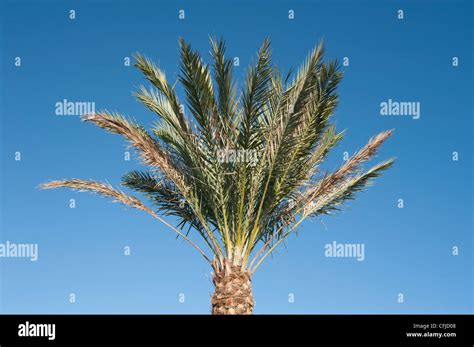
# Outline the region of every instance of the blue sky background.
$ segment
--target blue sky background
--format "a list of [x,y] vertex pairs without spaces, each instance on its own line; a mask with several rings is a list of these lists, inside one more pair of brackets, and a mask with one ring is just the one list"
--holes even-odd
[[[378,158],[398,157],[396,165],[338,216],[305,223],[298,234],[257,272],[253,282],[257,313],[472,313],[473,303],[473,212],[472,1],[202,1],[1,1],[0,13],[0,114],[1,118],[0,242],[39,243],[39,260],[0,258],[0,313],[208,313],[211,290],[210,268],[191,248],[146,214],[125,208],[98,196],[65,190],[39,191],[37,184],[55,178],[93,178],[117,184],[123,174],[139,165],[123,160],[125,141],[89,124],[81,123],[78,116],[56,116],[54,106],[57,101],[94,101],[97,107],[120,111],[149,126],[156,118],[130,95],[144,80],[137,69],[123,66],[123,58],[139,51],[155,59],[173,81],[177,73],[178,37],[183,36],[208,59],[208,37],[212,34],[223,35],[227,41],[229,55],[240,57],[240,65],[234,72],[240,80],[264,37],[271,37],[274,62],[286,70],[299,65],[316,42],[324,38],[328,59],[350,58],[350,66],[343,68],[345,77],[339,88],[340,104],[334,119],[340,130],[347,129],[347,136],[327,162],[326,169],[334,169],[341,161],[344,150],[353,153],[378,131],[396,127],[395,135],[385,144]],[[387,99],[421,102],[421,118],[380,116],[379,104]],[[323,245],[333,242],[365,244],[365,260],[325,258]],[[178,20],[178,9],[186,10],[186,20]],[[397,20],[397,9],[404,9],[405,20]],[[77,302],[68,303],[68,294],[76,293]],[[123,256],[124,246],[131,246],[131,256]],[[405,303],[397,303],[397,293],[404,293]],[[69,9],[76,10],[76,20],[69,20]],[[14,67],[15,56],[22,59],[22,67]],[[22,161],[14,161],[14,152],[21,151]],[[452,246],[459,246],[460,255],[452,256]],[[404,199],[405,209],[397,208],[397,199]],[[452,161],[452,151],[459,151],[459,161]],[[295,20],[288,20],[289,9],[295,10]],[[459,67],[452,67],[453,56],[459,57]],[[76,199],[76,209],[69,209],[70,198]],[[288,293],[293,293],[296,301],[288,303]],[[180,292],[185,294],[185,303],[178,302]]]

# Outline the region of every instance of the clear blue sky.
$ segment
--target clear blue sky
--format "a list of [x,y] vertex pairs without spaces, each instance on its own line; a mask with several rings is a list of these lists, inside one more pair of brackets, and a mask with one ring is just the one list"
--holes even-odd
[[[277,255],[261,266],[253,281],[257,313],[471,313],[473,306],[473,210],[472,5],[470,1],[228,1],[0,1],[0,68],[1,115],[0,242],[39,243],[39,260],[0,258],[0,313],[208,313],[212,285],[207,264],[188,246],[146,214],[122,207],[98,196],[65,190],[39,191],[37,184],[55,178],[93,178],[117,184],[122,174],[138,166],[135,161],[123,161],[124,140],[80,121],[78,116],[55,116],[55,103],[63,100],[96,102],[96,107],[120,111],[149,126],[156,118],[130,95],[144,80],[136,68],[123,66],[123,58],[137,51],[154,58],[173,81],[177,73],[178,37],[183,36],[208,59],[208,38],[210,34],[224,35],[230,55],[239,57],[241,65],[234,70],[240,80],[264,37],[271,37],[275,63],[287,70],[300,64],[308,52],[321,38],[326,42],[327,58],[341,60],[349,56],[350,65],[343,68],[345,77],[339,88],[340,104],[334,119],[339,129],[347,129],[345,140],[332,154],[325,168],[334,169],[342,160],[343,151],[353,152],[380,130],[396,128],[395,134],[384,146],[378,158],[398,157],[397,164],[338,216],[305,223],[297,237],[292,237]],[[379,104],[388,100],[421,102],[421,118],[381,116]],[[365,261],[324,257],[325,243],[365,243]],[[186,20],[178,20],[178,9],[185,9]],[[77,303],[68,303],[68,294],[76,293]],[[131,256],[123,256],[124,246],[131,246]],[[404,20],[397,19],[397,9],[404,9]],[[68,18],[70,8],[77,12],[74,21]],[[295,20],[288,20],[288,10],[295,10]],[[452,67],[452,57],[459,57],[459,67]],[[70,198],[76,199],[76,209],[69,209]],[[21,151],[22,161],[13,160],[16,151]],[[459,256],[452,256],[452,246],[459,247]],[[397,294],[404,293],[404,303],[397,303]],[[21,67],[14,67],[15,57],[21,57]],[[459,161],[452,161],[453,151],[459,152]],[[404,209],[397,208],[398,199],[404,199]],[[288,303],[288,294],[294,293],[294,303]],[[185,303],[178,302],[180,292],[185,295]]]

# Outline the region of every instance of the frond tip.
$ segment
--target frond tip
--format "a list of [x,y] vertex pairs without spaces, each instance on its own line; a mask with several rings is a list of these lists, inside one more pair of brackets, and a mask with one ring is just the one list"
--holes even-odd
[[67,187],[75,190],[83,192],[85,191],[94,192],[114,199],[113,202],[119,202],[123,204],[134,208],[139,209],[148,213],[153,212],[144,205],[141,201],[136,198],[132,196],[127,195],[121,191],[113,188],[113,187],[107,184],[94,181],[90,180],[70,179],[68,180],[56,180],[41,184],[40,187],[42,189],[51,189]]

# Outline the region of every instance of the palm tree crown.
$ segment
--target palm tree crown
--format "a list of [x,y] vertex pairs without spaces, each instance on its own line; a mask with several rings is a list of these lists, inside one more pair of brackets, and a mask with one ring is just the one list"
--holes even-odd
[[[163,222],[193,246],[214,268],[216,289],[220,282],[219,275],[239,268],[247,275],[240,278],[239,287],[244,288],[249,277],[272,252],[307,218],[331,213],[365,187],[384,170],[393,165],[393,159],[387,160],[363,172],[362,164],[375,155],[379,147],[392,134],[391,130],[378,134],[333,172],[324,172],[319,168],[329,152],[344,137],[330,121],[339,100],[335,90],[342,77],[336,62],[323,62],[323,44],[313,49],[296,74],[283,75],[271,62],[270,43],[266,38],[260,48],[255,63],[247,70],[241,91],[233,79],[233,62],[225,54],[226,48],[223,40],[212,38],[211,43],[212,63],[207,66],[187,42],[180,38],[180,72],[178,78],[184,89],[186,106],[179,100],[173,84],[168,81],[164,72],[146,57],[137,53],[135,65],[151,84],[150,88],[140,87],[134,96],[160,118],[150,132],[135,122],[118,114],[105,111],[83,116],[83,120],[125,137],[136,150],[148,171],[131,171],[122,178],[123,185],[144,195],[151,201],[149,207],[138,199],[108,185],[97,182],[76,179],[53,181],[43,184],[43,188],[69,187],[77,190],[97,192],[129,206],[143,210]],[[177,217],[179,223],[175,228],[159,216],[160,212]],[[192,229],[204,240],[202,248],[192,241]],[[251,310],[253,302],[250,298],[247,302]],[[214,298],[216,302],[226,294]]]

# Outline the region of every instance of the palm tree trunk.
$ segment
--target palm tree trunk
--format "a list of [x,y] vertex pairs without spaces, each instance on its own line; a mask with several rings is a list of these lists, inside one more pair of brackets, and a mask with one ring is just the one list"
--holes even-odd
[[213,272],[212,277],[215,289],[211,299],[212,310],[212,314],[219,315],[245,315],[252,314],[254,305],[254,301],[252,293],[251,280],[251,275],[249,271],[241,266],[232,264],[233,263],[225,259],[223,268],[218,266],[217,262],[213,262],[214,274]]

